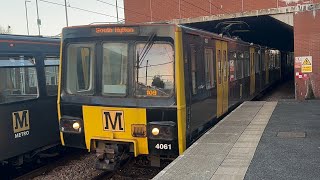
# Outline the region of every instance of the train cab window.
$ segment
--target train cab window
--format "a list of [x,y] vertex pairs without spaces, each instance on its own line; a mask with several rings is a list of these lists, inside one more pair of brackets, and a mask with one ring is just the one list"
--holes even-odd
[[236,66],[237,71],[236,69],[237,74],[236,78],[238,79],[242,79],[244,76],[244,54],[242,52],[238,52]]
[[211,88],[215,87],[214,65],[214,56],[213,49],[206,48],[205,51],[205,71],[206,87],[207,89],[211,89]]
[[146,43],[138,43],[136,46],[136,55],[137,55],[135,73],[136,86],[135,95],[139,97],[169,97],[173,95],[174,89],[174,51],[172,45],[168,43],[155,42],[149,50],[145,50]]
[[103,44],[103,64],[102,87],[102,91],[103,95],[119,95],[121,96],[126,95],[127,89],[127,75],[128,53],[128,44],[126,43],[107,43]]
[[218,79],[217,77],[218,81],[218,84],[221,84],[222,78],[222,64],[221,59],[222,61],[221,56],[221,50],[218,50],[217,52],[217,56],[218,70]]
[[0,87],[0,104],[27,100],[34,99],[38,98],[39,93],[38,88],[37,73],[35,65],[35,60],[33,57],[19,56],[10,56],[12,57],[4,56],[0,56],[0,82],[1,80]]
[[94,86],[94,80],[93,76],[94,66],[94,44],[90,43],[85,43],[81,44],[70,44],[67,48],[67,80],[66,84],[67,92],[71,94],[93,94]]
[[59,57],[49,56],[48,56],[44,58],[45,70],[46,83],[47,95],[49,96],[53,96],[57,95],[58,87],[58,83],[59,61]]

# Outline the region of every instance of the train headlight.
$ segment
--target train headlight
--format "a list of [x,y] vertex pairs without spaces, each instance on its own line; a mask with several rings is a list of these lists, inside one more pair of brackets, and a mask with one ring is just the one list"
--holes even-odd
[[80,124],[78,122],[74,122],[76,123],[73,123],[73,127],[76,131],[77,130],[80,128]]
[[158,135],[160,131],[159,128],[156,127],[152,129],[152,133],[155,137],[156,136]]
[[177,128],[176,127],[176,123],[171,121],[160,121],[158,122],[149,122],[148,125],[148,137],[149,139],[166,140],[173,140],[177,138],[176,135]]
[[81,133],[82,131],[82,125],[81,121],[83,121],[79,118],[66,116],[63,116],[60,120],[59,127],[61,132],[66,133]]

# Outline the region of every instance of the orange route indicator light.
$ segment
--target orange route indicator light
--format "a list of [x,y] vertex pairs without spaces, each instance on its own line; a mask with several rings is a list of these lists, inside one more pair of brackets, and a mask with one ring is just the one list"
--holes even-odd
[[97,35],[135,35],[139,34],[139,28],[137,27],[97,27],[92,30],[94,30],[93,33]]

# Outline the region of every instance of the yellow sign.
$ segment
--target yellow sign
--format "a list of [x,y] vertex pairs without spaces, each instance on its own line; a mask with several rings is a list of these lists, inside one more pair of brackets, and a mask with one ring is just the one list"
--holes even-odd
[[104,111],[103,114],[103,120],[104,130],[107,131],[124,131],[124,118],[123,111]]
[[312,65],[309,59],[307,58],[303,61],[302,65]]
[[22,111],[13,112],[12,114],[13,128],[14,133],[16,133],[29,130],[30,128],[29,115],[29,111],[27,110],[24,110]]
[[312,71],[312,56],[306,56],[304,57],[299,57],[301,64],[301,73],[311,73]]

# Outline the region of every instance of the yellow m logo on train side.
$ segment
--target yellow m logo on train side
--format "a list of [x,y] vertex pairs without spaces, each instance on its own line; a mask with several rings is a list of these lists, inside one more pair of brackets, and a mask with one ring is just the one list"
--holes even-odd
[[123,111],[103,111],[103,125],[104,131],[124,131],[124,115]]

